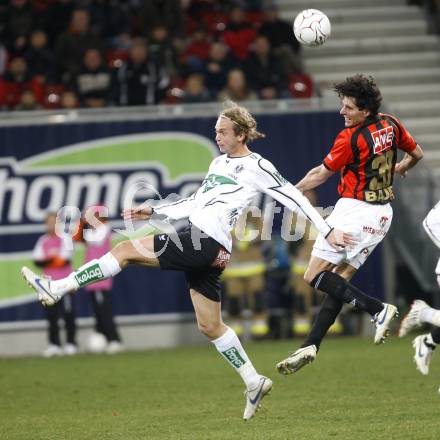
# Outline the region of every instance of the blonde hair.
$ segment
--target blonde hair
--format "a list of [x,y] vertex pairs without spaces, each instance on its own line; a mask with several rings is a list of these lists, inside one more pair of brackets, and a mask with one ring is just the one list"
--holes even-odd
[[258,139],[264,138],[267,136],[265,134],[257,131],[257,124],[254,118],[246,108],[238,106],[237,104],[232,101],[226,101],[224,104],[225,108],[220,114],[219,116],[228,119],[233,123],[234,131],[236,135],[244,134],[245,138],[244,142],[249,142]]

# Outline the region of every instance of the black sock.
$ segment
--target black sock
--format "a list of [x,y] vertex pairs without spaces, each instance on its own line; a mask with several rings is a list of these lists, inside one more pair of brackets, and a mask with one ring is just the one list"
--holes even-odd
[[362,310],[374,315],[383,309],[383,303],[377,299],[369,296],[360,290],[336,273],[328,271],[323,271],[317,275],[311,284],[314,288],[318,289],[328,294],[334,298],[345,303],[350,304]]
[[[432,339],[435,344],[439,344],[440,342],[440,327],[436,327],[432,330],[431,335]],[[432,349],[435,349],[435,347],[434,345]]]
[[336,299],[329,295],[327,295],[319,311],[312,328],[305,342],[300,347],[305,347],[311,345],[315,345],[318,351],[322,341],[328,330],[334,322],[339,313],[341,309],[343,304],[340,300]]

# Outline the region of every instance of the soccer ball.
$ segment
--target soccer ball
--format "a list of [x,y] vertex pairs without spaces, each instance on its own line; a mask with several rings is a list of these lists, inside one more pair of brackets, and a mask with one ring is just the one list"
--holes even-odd
[[331,31],[331,25],[327,16],[321,11],[314,9],[306,9],[299,13],[294,20],[293,28],[296,39],[301,43],[307,46],[315,46],[322,45],[330,35]]
[[87,343],[87,351],[94,354],[103,353],[105,350],[107,346],[107,342],[106,338],[103,334],[95,332],[93,332],[88,336]]

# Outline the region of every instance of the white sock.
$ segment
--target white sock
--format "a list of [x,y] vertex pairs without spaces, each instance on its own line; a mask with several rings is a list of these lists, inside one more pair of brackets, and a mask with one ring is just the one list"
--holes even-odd
[[255,369],[242,346],[240,341],[236,334],[232,329],[228,327],[228,330],[220,337],[212,341],[211,341],[219,352],[228,362],[232,366],[233,366],[240,375],[246,385],[247,389],[250,390],[255,389],[258,385],[260,380],[260,376]]
[[122,270],[119,264],[115,257],[109,252],[98,259],[91,260],[69,275],[65,278],[51,282],[51,289],[53,293],[61,296],[68,292],[75,291],[84,286],[99,280],[106,279],[116,275]]
[[430,307],[429,307],[422,309],[420,312],[420,320],[427,323],[431,324],[435,326],[440,327],[440,311]]

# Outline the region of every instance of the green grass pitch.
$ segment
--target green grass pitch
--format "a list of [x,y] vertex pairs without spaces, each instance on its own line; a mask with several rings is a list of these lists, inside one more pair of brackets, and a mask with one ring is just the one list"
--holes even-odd
[[263,402],[264,408],[249,423],[242,420],[244,402],[242,380],[208,343],[201,347],[121,354],[116,356],[92,355],[47,360],[38,358],[0,359],[0,440],[64,440],[213,439],[351,439],[439,439],[440,396],[437,391],[440,384],[440,359],[433,358],[430,375],[425,377],[416,371],[412,359],[411,338],[400,340],[393,336],[384,346],[374,346],[370,338],[342,338],[326,340],[315,362],[294,375],[284,378],[274,371],[274,364],[299,345],[299,340],[247,344],[246,348],[260,372],[274,379],[274,390]]

